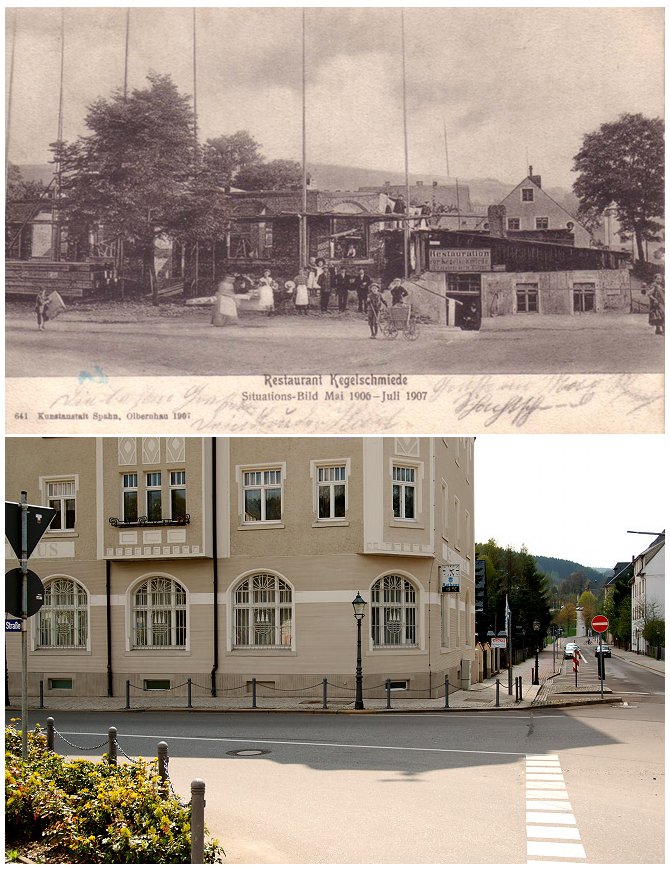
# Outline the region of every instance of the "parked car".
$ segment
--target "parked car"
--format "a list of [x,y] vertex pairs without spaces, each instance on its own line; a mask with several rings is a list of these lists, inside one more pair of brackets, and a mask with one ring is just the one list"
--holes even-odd
[[569,642],[565,644],[564,655],[564,659],[571,659],[575,651],[579,648],[577,644],[573,642]]
[[596,655],[597,655],[602,653],[603,657],[611,657],[611,650],[610,646],[606,644],[602,644],[602,648],[599,644],[594,650]]

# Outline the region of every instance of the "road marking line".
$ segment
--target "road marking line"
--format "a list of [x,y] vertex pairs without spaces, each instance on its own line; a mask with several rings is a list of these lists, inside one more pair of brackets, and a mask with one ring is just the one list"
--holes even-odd
[[[580,842],[581,838],[574,814],[572,813],[562,772],[559,762],[552,773],[538,772],[538,766],[543,760],[542,756],[535,755],[527,757],[526,768],[526,823],[527,857],[551,857],[586,860],[586,853]],[[557,755],[551,755],[551,761],[558,760]],[[527,859],[529,863],[544,862]]]
[[[182,741],[232,743],[261,744],[296,746],[356,749],[373,749],[395,751],[426,752],[477,755],[489,755],[515,757],[524,757],[524,752],[513,752],[486,750],[449,749],[432,747],[400,746],[315,742],[282,740],[259,739],[252,737],[217,737],[185,736],[173,734],[159,736],[155,735],[124,733],[119,735],[120,739],[177,740]],[[106,734],[91,732],[78,732],[58,731],[64,735],[81,736],[103,736]]]
[[568,812],[548,811],[526,811],[526,823],[548,823],[572,825],[576,825],[574,814]]
[[567,839],[580,841],[580,837],[579,830],[575,827],[563,827],[527,825],[527,837],[539,839]]
[[569,843],[553,842],[527,841],[527,855],[532,856],[569,857],[586,859],[586,854],[582,845]]
[[528,799],[528,793],[527,796],[526,807],[527,811],[554,812],[569,812],[572,810],[569,801],[565,800],[554,800]]
[[549,754],[543,755],[527,755],[526,760],[529,761],[558,761],[559,759],[557,754]]

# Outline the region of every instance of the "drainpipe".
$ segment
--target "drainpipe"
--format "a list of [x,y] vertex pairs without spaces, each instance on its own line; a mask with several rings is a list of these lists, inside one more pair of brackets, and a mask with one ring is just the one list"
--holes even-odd
[[211,695],[216,698],[216,674],[219,666],[218,647],[218,536],[217,509],[217,450],[216,437],[212,437],[212,527],[213,590],[213,666],[211,672]]
[[107,697],[113,697],[112,645],[111,620],[111,563],[109,559],[105,559],[106,583],[106,623],[107,645]]

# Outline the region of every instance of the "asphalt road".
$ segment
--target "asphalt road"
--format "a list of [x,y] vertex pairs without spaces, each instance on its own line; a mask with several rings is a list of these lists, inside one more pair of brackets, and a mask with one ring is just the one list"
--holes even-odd
[[370,340],[366,319],[352,312],[308,317],[284,316],[268,319],[255,316],[232,327],[212,328],[207,310],[191,311],[183,320],[158,318],[122,323],[81,319],[82,313],[64,315],[40,333],[35,327],[32,314],[13,307],[6,315],[6,376],[74,376],[100,369],[107,377],[186,375],[249,375],[283,371],[294,373],[356,372],[360,373],[391,372],[409,374],[549,374],[658,373],[663,371],[663,339],[653,335],[644,317],[637,315],[609,315],[594,318],[548,317],[526,322],[504,317],[484,322],[481,332],[448,331],[433,325],[422,325],[418,340],[410,343],[403,338]]
[[[223,843],[230,863],[523,863],[539,847],[560,861],[564,847],[584,849],[583,863],[663,863],[664,853],[664,729],[663,678],[657,677],[630,685],[637,693],[625,708],[621,703],[559,710],[360,715],[312,715],[248,713],[116,713],[114,722],[107,715],[57,712],[56,728],[71,742],[83,747],[102,741],[110,724],[117,726],[119,743],[128,756],[154,756],[160,739],[169,742],[171,779],[177,791],[186,798],[193,778],[206,780],[206,820],[211,833]],[[564,782],[567,798],[561,814],[551,802],[552,792],[530,789],[564,787],[562,783],[530,781],[539,777]],[[537,812],[544,804],[532,796],[545,792],[549,813]],[[550,775],[529,774],[545,763],[551,766]],[[620,679],[635,680],[622,665]],[[45,720],[47,713],[31,713],[31,720]],[[56,746],[63,752],[67,745],[59,738]]]

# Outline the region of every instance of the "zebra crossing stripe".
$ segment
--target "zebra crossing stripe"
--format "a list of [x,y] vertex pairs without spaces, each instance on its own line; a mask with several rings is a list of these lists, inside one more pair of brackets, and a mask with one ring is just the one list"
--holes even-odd
[[561,861],[587,860],[576,820],[570,805],[558,755],[527,755],[526,760],[526,820],[527,860],[528,864],[559,865],[574,865],[574,863]]

